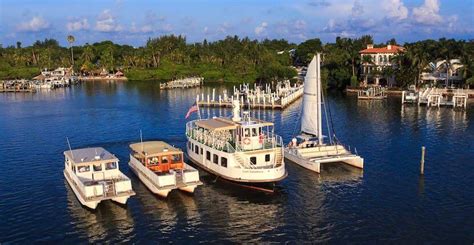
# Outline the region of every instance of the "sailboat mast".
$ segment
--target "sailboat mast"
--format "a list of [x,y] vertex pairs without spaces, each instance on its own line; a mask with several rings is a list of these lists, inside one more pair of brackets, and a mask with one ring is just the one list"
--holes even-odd
[[317,70],[317,104],[318,110],[317,108],[318,118],[317,128],[318,136],[318,141],[319,145],[322,145],[323,143],[322,126],[322,119],[321,100],[322,93],[321,88],[321,78],[320,53],[317,53],[317,61],[316,63],[317,67],[316,72]]

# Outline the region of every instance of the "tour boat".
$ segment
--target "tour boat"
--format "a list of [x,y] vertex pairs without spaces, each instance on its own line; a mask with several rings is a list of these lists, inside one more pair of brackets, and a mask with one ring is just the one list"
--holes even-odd
[[133,191],[130,179],[119,170],[119,160],[112,154],[101,147],[89,148],[70,150],[64,152],[65,158],[65,164],[64,175],[71,188],[82,205],[94,210],[101,201],[110,199],[121,204],[125,204],[130,196],[135,195],[135,192]]
[[[285,158],[303,167],[318,173],[320,173],[320,165],[325,163],[336,162],[341,162],[359,168],[363,168],[363,159],[357,153],[353,153],[347,148],[339,143],[334,134],[329,144],[324,142],[322,131],[322,99],[324,99],[321,88],[320,65],[320,54],[318,53],[312,60],[309,65],[305,78],[301,122],[301,128],[300,133],[295,139],[294,137],[285,149]],[[329,116],[325,113],[326,119]]]
[[162,141],[150,141],[146,142],[135,143],[130,145],[131,150],[129,166],[150,191],[162,197],[167,197],[170,191],[174,189],[179,189],[186,192],[193,193],[196,187],[202,184],[199,178],[199,172],[194,168],[184,162],[182,150],[174,147]]
[[187,155],[190,160],[201,168],[220,178],[236,183],[243,186],[265,191],[274,191],[267,187],[283,179],[287,176],[283,157],[284,153],[282,140],[280,136],[274,134],[273,127],[273,123],[264,121],[250,117],[248,112],[244,112],[242,118],[240,114],[240,103],[238,99],[232,101],[233,109],[233,118],[220,117],[216,117],[209,119],[201,119],[188,122],[186,126],[187,146]]

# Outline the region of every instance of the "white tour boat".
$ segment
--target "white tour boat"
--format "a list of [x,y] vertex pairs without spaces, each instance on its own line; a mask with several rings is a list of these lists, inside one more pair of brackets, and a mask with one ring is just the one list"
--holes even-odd
[[[322,99],[323,97],[321,88],[320,65],[320,54],[318,53],[312,60],[309,65],[305,78],[301,122],[301,127],[300,134],[289,143],[285,150],[285,158],[307,169],[320,173],[320,165],[325,163],[336,162],[342,162],[358,168],[363,168],[363,159],[357,153],[353,153],[347,148],[339,143],[336,137],[333,137],[334,142],[324,143],[322,132]],[[329,116],[325,112],[326,117]]]
[[100,147],[89,148],[70,150],[64,152],[65,158],[65,163],[64,176],[82,205],[94,210],[101,201],[110,199],[121,204],[126,204],[129,197],[136,194],[132,188],[130,179],[119,170],[119,160],[112,154]]
[[248,112],[243,112],[243,119],[240,114],[240,102],[236,98],[233,102],[233,118],[219,117],[215,117],[211,119],[201,119],[188,122],[186,126],[187,146],[187,154],[190,160],[206,171],[220,178],[245,186],[250,187],[264,191],[274,191],[268,189],[268,184],[272,184],[285,178],[287,174],[283,157],[284,153],[282,140],[280,136],[274,134],[273,127],[273,123],[249,117]]
[[194,168],[184,162],[182,150],[174,147],[162,141],[150,141],[146,142],[135,143],[130,145],[131,151],[129,165],[131,169],[145,185],[148,189],[162,197],[166,197],[172,189],[179,189],[186,192],[193,193],[195,188],[202,183],[199,178],[199,172]]

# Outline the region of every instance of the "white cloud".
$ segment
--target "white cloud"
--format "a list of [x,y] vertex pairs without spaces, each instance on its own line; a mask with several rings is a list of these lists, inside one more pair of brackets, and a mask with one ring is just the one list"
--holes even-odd
[[44,30],[49,28],[50,27],[50,23],[45,20],[41,17],[35,16],[29,21],[21,23],[17,26],[17,29],[20,31],[30,31],[34,32]]
[[407,18],[408,16],[408,10],[406,6],[404,4],[402,0],[387,0],[384,5],[384,9],[390,19],[403,20]]
[[352,16],[359,16],[363,15],[364,11],[364,7],[363,6],[360,2],[359,0],[355,0],[352,8]]
[[413,15],[414,19],[417,23],[429,25],[439,24],[442,20],[442,18],[439,14],[440,5],[439,0],[425,0],[423,4],[423,5],[420,6],[413,9]]
[[268,23],[267,22],[263,22],[258,26],[256,27],[254,31],[256,35],[260,35],[264,33],[266,30],[268,26]]
[[102,32],[113,32],[120,31],[123,29],[118,23],[117,24],[116,17],[112,15],[111,11],[108,9],[106,9],[98,16],[95,27],[96,30]]
[[88,20],[84,18],[84,19],[79,20],[75,21],[68,22],[66,25],[67,30],[70,31],[76,31],[85,30],[89,29],[89,25]]

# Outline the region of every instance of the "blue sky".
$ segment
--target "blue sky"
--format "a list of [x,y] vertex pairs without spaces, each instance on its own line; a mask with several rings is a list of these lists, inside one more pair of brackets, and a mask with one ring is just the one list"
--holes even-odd
[[282,38],[298,43],[307,39],[317,37],[326,42],[333,42],[336,36],[355,37],[366,34],[374,36],[376,42],[384,42],[393,37],[402,42],[431,38],[436,39],[442,37],[461,39],[474,39],[474,0],[332,0],[306,0],[298,1],[264,0],[255,1],[245,0],[233,1],[187,0],[164,1],[154,0],[72,0],[66,1],[50,0],[46,1],[30,0],[0,0],[0,43],[4,46],[15,44],[19,40],[26,46],[39,39],[54,38],[66,45],[66,35],[71,34],[75,36],[77,44],[90,43],[103,40],[111,40],[118,43],[129,44],[136,46],[143,45],[148,37],[153,37],[165,34],[181,34],[186,36],[189,42],[221,39],[228,35],[248,36],[253,39]]

